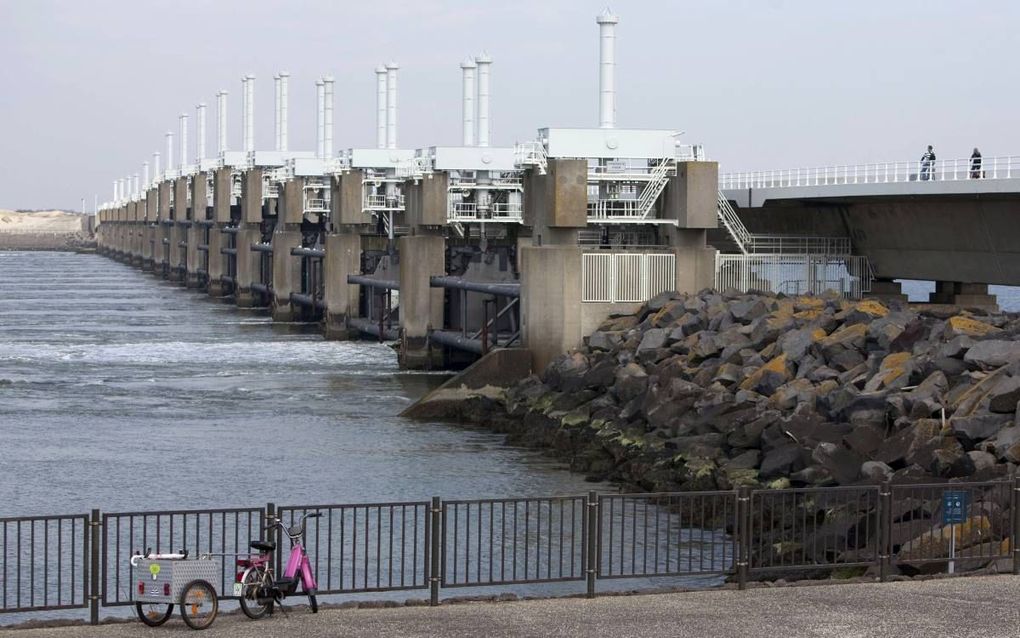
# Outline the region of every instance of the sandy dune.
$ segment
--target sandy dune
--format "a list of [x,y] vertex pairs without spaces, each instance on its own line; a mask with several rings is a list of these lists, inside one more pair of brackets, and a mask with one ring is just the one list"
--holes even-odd
[[81,232],[83,216],[62,211],[41,211],[24,213],[0,209],[0,233],[11,234],[32,233],[30,234],[47,233],[68,234]]

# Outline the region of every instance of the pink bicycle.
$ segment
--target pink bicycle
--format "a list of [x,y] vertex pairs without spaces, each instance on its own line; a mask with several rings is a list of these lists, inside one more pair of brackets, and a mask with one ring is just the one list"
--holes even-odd
[[272,613],[274,604],[282,604],[283,599],[296,593],[299,583],[308,598],[312,613],[317,613],[318,607],[316,596],[317,586],[308,556],[303,546],[306,519],[320,517],[321,513],[308,513],[303,516],[298,523],[287,528],[278,517],[264,532],[279,527],[290,540],[291,550],[282,578],[274,575],[273,557],[277,544],[271,540],[258,540],[250,542],[250,547],[260,553],[236,561],[237,571],[233,595],[238,596],[243,613],[254,620]]

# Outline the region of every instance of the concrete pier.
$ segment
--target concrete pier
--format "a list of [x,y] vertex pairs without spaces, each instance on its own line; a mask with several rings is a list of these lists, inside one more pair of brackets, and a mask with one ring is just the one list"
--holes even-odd
[[360,285],[347,283],[347,276],[359,274],[361,266],[362,239],[359,234],[350,232],[329,234],[326,238],[324,265],[324,299],[326,306],[323,322],[324,336],[328,339],[346,340],[352,336],[347,323],[349,317],[358,316]]
[[997,296],[988,294],[988,285],[984,284],[947,281],[936,281],[936,290],[929,297],[929,302],[936,304],[946,304],[987,309],[998,311]]
[[440,235],[403,236],[397,241],[400,257],[399,271],[400,291],[400,321],[401,335],[400,354],[401,366],[406,369],[423,369],[441,363],[440,352],[434,350],[431,356],[427,338],[431,329],[441,328],[443,324],[443,289],[431,287],[430,277],[445,275],[445,238]]

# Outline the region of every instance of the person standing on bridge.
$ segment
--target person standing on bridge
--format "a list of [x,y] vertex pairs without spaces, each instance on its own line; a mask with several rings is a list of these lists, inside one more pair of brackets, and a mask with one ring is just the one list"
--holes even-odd
[[932,179],[936,157],[932,145],[928,145],[926,152],[921,156],[920,177],[921,181],[928,181]]
[[982,156],[978,148],[975,147],[971,156],[970,179],[980,179],[982,176],[981,165],[982,167]]

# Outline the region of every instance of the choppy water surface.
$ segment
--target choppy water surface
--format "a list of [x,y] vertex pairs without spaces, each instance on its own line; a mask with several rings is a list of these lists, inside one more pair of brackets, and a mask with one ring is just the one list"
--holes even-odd
[[400,372],[391,348],[368,342],[325,342],[312,327],[272,324],[267,317],[206,298],[98,256],[63,253],[0,253],[0,498],[6,515],[72,513],[99,507],[105,511],[258,505],[262,503],[355,502],[421,499],[435,495],[465,498],[580,493],[592,486],[536,453],[502,446],[499,436],[435,423],[411,422],[395,414],[442,379],[436,375]]

